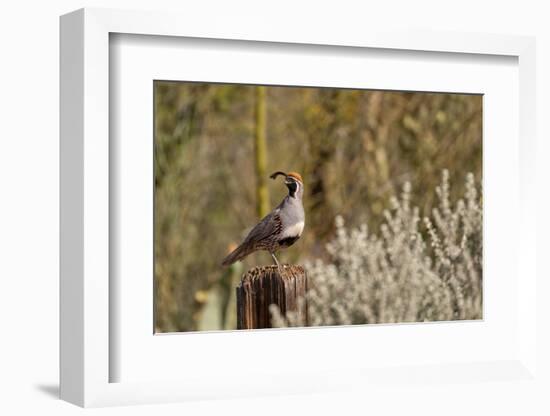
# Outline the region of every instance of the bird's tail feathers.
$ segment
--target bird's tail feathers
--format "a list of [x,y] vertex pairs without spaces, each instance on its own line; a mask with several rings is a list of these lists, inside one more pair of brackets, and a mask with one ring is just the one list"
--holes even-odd
[[252,250],[248,247],[244,245],[240,245],[226,257],[225,258],[222,262],[223,267],[224,266],[228,266],[236,262],[237,261],[241,260],[249,254]]

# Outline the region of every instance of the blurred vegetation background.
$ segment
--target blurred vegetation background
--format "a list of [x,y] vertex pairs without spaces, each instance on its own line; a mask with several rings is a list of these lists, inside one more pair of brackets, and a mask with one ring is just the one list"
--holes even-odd
[[157,332],[235,329],[234,289],[243,270],[258,264],[272,263],[268,253],[257,253],[225,270],[219,264],[232,246],[239,243],[253,225],[286,195],[286,188],[279,182],[269,180],[267,175],[276,170],[301,172],[305,183],[306,228],[301,239],[278,257],[284,262],[297,263],[327,258],[325,244],[335,236],[335,216],[341,216],[349,228],[366,224],[375,231],[383,220],[383,211],[390,207],[390,197],[399,193],[405,183],[410,181],[415,191],[411,196],[411,204],[420,208],[421,213],[429,215],[437,202],[432,191],[439,184],[442,170],[448,169],[455,185],[449,198],[455,200],[464,193],[464,179],[469,171],[480,181],[482,170],[482,95],[380,91],[322,88],[283,87],[156,81],[154,86],[155,106],[155,323]]

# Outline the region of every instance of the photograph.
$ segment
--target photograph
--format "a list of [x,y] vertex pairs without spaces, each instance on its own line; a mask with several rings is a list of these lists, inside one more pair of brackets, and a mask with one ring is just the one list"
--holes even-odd
[[402,91],[304,86],[255,85],[154,80],[154,333],[456,321],[483,319],[483,95],[456,92]]

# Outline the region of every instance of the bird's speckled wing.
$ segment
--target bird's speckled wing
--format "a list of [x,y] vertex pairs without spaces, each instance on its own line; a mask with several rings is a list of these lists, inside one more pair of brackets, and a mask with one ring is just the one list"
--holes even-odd
[[280,234],[282,230],[282,223],[278,209],[276,209],[261,220],[250,232],[244,240],[243,244],[250,244],[257,247],[262,245],[262,243],[270,241]]

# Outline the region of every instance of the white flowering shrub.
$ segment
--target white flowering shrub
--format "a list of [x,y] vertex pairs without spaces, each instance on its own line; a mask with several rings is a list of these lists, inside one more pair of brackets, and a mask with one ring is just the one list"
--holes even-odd
[[[430,215],[421,220],[418,208],[410,206],[411,188],[409,183],[405,184],[400,198],[392,198],[390,211],[385,212],[385,219],[378,234],[370,233],[365,225],[357,229],[347,230],[341,217],[336,217],[336,237],[326,246],[331,261],[326,263],[319,260],[306,265],[310,288],[307,295],[309,322],[310,326],[476,319],[482,318],[482,201],[480,189],[476,188],[473,175],[469,174],[466,179],[466,190],[464,196],[453,205],[450,201],[449,174],[444,170],[441,183],[436,189],[439,204]],[[306,322],[300,322],[291,312],[282,317],[275,306],[271,308],[274,326],[303,326]]]

